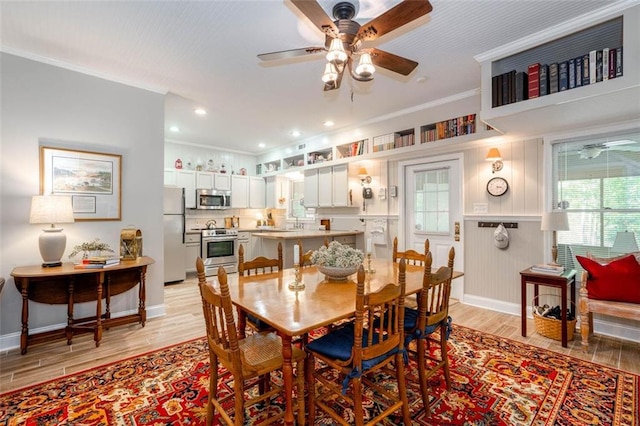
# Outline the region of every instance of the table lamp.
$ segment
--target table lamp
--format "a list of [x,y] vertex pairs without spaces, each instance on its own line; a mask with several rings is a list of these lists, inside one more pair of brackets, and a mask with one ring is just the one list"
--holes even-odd
[[625,254],[635,252],[639,250],[635,235],[633,232],[623,231],[625,232],[617,232],[615,240],[611,250],[614,252],[619,253]]
[[553,231],[552,261],[549,265],[560,266],[557,262],[558,249],[557,246],[557,238],[556,231],[565,231],[569,230],[568,217],[566,211],[561,210],[557,211],[546,212],[542,214],[541,231]]
[[61,261],[66,245],[66,235],[62,232],[63,228],[57,228],[55,224],[68,223],[73,223],[74,219],[71,196],[42,195],[32,196],[29,224],[50,224],[50,228],[45,228],[39,238],[39,245],[40,253],[43,259],[42,267],[48,267],[59,266],[63,263]]

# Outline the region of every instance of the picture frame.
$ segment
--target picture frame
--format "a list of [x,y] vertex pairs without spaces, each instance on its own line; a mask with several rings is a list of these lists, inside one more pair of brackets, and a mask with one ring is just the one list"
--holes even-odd
[[122,155],[54,147],[40,146],[40,194],[71,195],[75,221],[100,221],[121,220],[121,171]]

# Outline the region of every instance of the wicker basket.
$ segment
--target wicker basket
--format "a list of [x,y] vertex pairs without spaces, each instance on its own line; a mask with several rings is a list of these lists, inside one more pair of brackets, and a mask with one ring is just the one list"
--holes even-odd
[[[556,340],[561,341],[562,339],[562,321],[558,319],[546,317],[537,314],[533,308],[532,310],[534,323],[536,330],[540,335]],[[572,320],[567,320],[567,341],[573,340],[577,319],[575,318]],[[537,297],[533,298],[532,307],[535,307]],[[572,301],[571,303],[574,307],[574,312],[576,312],[575,305]]]

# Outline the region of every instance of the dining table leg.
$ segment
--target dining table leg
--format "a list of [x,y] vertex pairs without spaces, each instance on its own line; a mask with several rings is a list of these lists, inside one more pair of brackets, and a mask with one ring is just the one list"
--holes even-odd
[[294,420],[293,409],[293,385],[292,346],[292,337],[283,333],[281,336],[282,342],[283,364],[282,370],[283,372],[284,390],[285,394],[285,412],[284,421],[285,425],[293,425]]

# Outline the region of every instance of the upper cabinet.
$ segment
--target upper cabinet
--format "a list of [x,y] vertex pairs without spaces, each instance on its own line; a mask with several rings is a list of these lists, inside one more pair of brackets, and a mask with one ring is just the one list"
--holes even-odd
[[535,135],[640,118],[640,50],[638,46],[640,38],[640,5],[631,6],[631,2],[619,2],[613,6],[579,19],[568,22],[535,35],[476,57],[481,66],[481,120],[504,133]]
[[265,180],[261,177],[249,176],[249,208],[265,208]]

